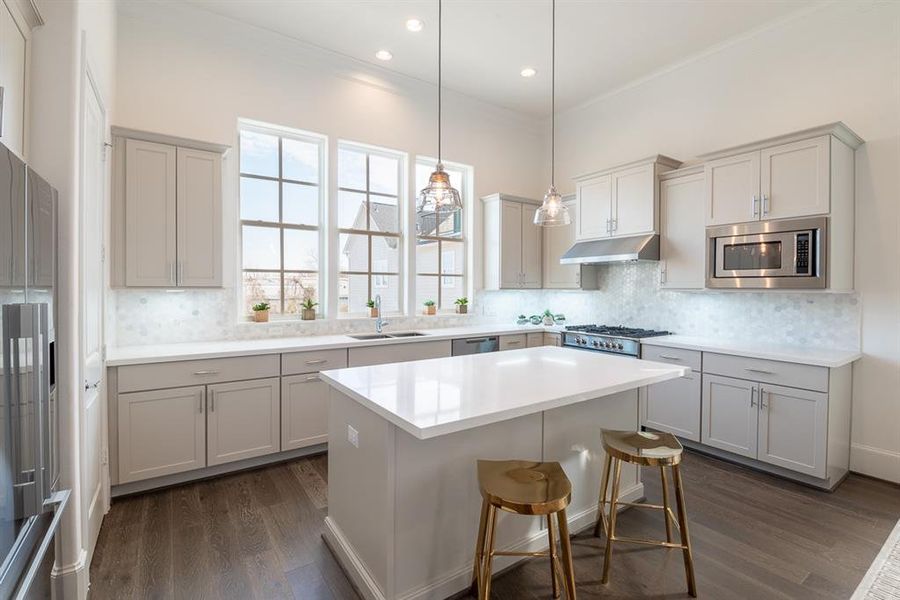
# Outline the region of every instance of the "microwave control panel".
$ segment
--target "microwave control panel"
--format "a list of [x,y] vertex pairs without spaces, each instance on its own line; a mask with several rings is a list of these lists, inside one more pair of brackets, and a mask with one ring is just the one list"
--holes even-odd
[[810,275],[810,242],[811,232],[797,234],[796,240],[796,275]]

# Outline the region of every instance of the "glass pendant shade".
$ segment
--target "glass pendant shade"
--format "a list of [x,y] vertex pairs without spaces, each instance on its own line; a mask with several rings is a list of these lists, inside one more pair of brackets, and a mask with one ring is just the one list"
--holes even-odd
[[451,186],[449,176],[439,161],[430,176],[427,186],[420,192],[417,205],[417,213],[453,212],[463,208],[460,192]]
[[562,198],[554,186],[551,185],[544,197],[542,205],[536,210],[533,222],[536,225],[548,227],[569,225],[572,220],[567,207],[563,203]]

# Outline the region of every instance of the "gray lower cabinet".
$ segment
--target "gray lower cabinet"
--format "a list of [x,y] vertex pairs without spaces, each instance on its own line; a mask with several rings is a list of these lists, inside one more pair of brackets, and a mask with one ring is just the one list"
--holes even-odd
[[818,477],[826,476],[826,447],[828,420],[828,397],[826,393],[765,384],[759,384],[759,425],[757,458],[763,462]]
[[701,442],[707,445],[751,458],[757,458],[758,424],[759,412],[756,405],[758,391],[756,383],[739,379],[703,374]]
[[320,379],[317,373],[281,377],[281,447],[282,451],[300,448],[327,442],[329,386]]
[[118,394],[119,484],[184,472],[206,466],[206,417],[205,413],[206,389],[204,385],[151,391]]
[[650,428],[671,433],[689,440],[699,442],[701,438],[700,428],[701,422],[701,375],[698,373],[649,386],[644,393],[643,424]]
[[207,464],[212,466],[274,453],[280,451],[280,377],[264,379],[209,385],[207,389]]

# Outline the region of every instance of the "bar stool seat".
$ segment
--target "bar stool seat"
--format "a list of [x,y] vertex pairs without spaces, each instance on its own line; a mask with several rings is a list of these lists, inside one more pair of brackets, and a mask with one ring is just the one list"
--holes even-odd
[[[602,528],[607,538],[602,578],[602,583],[608,583],[614,542],[624,542],[682,549],[689,595],[697,597],[693,560],[680,471],[683,449],[677,438],[670,433],[605,430],[601,432],[603,448],[607,454],[603,472],[598,503],[598,517],[593,534],[598,537]],[[660,471],[663,501],[662,505],[622,502],[618,498],[622,462],[648,467],[658,467]],[[620,505],[662,510],[665,518],[666,541],[649,540],[619,536],[616,531],[617,509]],[[672,469],[678,514],[677,518],[670,507],[667,468]],[[673,542],[673,524],[679,529],[680,542]],[[611,471],[613,479],[611,497],[606,499]],[[609,517],[603,508],[609,504]]]
[[[558,462],[540,462],[513,460],[501,461],[477,460],[477,469],[479,489],[483,500],[474,560],[472,591],[477,594],[479,599],[485,600],[490,597],[492,563],[494,556],[545,556],[551,558],[551,577],[554,599],[560,596],[559,578],[563,580],[567,598],[575,600],[575,585],[566,513],[566,509],[571,499],[571,484]],[[497,509],[520,515],[541,516],[546,518],[549,538],[549,550],[545,552],[507,552],[494,550]],[[556,515],[562,554],[562,561],[557,553],[553,515]]]

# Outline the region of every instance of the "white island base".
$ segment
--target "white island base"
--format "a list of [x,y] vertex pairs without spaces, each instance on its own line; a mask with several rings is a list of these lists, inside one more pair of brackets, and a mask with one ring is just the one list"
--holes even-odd
[[[636,389],[429,439],[418,439],[334,388],[330,391],[328,511],[325,538],[363,596],[369,599],[443,599],[469,587],[481,502],[476,479],[476,459],[515,459],[560,462],[573,485],[572,501],[568,509],[569,528],[574,532],[594,524],[604,455],[600,442],[599,428],[636,430],[638,426],[638,393]],[[534,552],[548,547],[544,519],[500,513],[495,549]],[[633,501],[644,496],[636,466],[622,465],[622,500]],[[522,558],[498,557],[494,562],[494,573]],[[348,425],[358,431],[359,448],[348,442]]]

